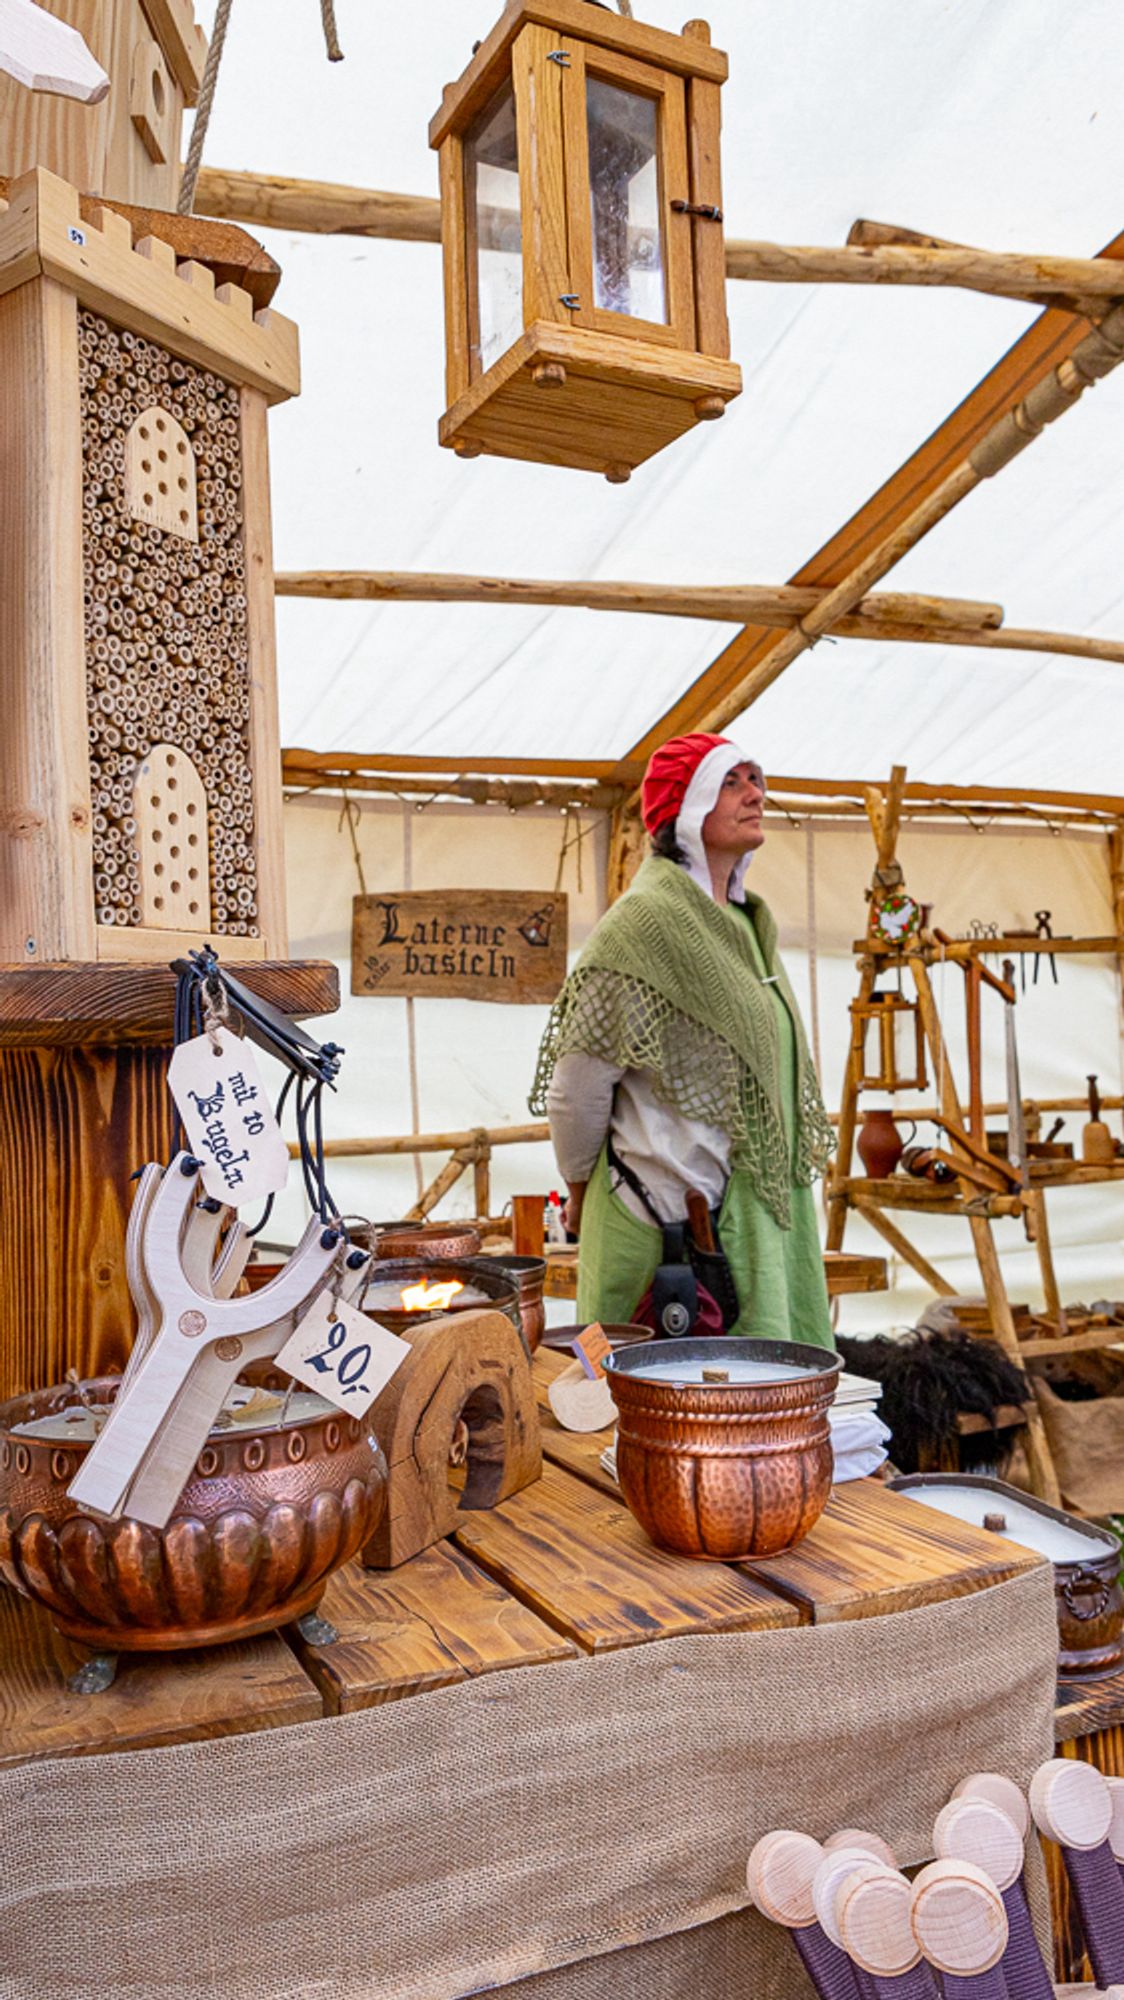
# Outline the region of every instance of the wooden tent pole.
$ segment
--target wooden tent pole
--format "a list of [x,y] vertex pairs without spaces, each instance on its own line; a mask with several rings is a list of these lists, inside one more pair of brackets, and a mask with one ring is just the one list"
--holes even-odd
[[1124,307],[1117,307],[1098,328],[1093,328],[1065,359],[989,429],[958,465],[865,556],[802,622],[798,631],[787,633],[723,695],[697,727],[721,729],[754,702],[802,651],[844,614],[982,480],[996,475],[1028,446],[1044,429],[1077,403],[1086,388],[1110,372],[1124,359]]
[[[827,592],[810,586],[734,586],[697,588],[641,582],[514,578],[472,575],[353,570],[281,572],[274,577],[277,596],[338,601],[455,602],[534,605],[675,616],[741,624],[750,620],[783,629],[793,627],[817,607]],[[1004,607],[996,603],[908,593],[875,593],[856,608],[865,638],[931,624],[936,635],[952,627],[970,632],[1001,627]]]
[[[724,260],[728,279],[773,283],[949,286],[1037,302],[1045,297],[1111,300],[1122,296],[1121,276],[1101,259],[986,251],[931,238],[905,242],[894,232],[894,240],[846,246],[796,246],[727,237]],[[199,173],[194,206],[200,214],[262,227],[438,243],[440,239],[440,202],[433,198],[290,177],[203,167]]]

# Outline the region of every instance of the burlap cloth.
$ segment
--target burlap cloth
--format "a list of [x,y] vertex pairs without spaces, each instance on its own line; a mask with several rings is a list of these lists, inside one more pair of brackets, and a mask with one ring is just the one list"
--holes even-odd
[[1056,1635],[1052,1570],[1048,1566],[949,1604],[856,1624],[662,1641],[599,1657],[504,1672],[347,1717],[164,1749],[25,1765],[0,1774],[0,1995],[10,2000],[447,2000],[521,1980],[520,2000],[606,2000],[606,1995],[787,2000],[806,1990],[787,1939],[743,1913],[745,1855],[761,1832],[786,1823],[822,1836],[848,1823],[876,1827],[907,1866],[927,1856],[933,1816],[959,1778],[974,1767],[1000,1768],[1022,1782],[1051,1751]]

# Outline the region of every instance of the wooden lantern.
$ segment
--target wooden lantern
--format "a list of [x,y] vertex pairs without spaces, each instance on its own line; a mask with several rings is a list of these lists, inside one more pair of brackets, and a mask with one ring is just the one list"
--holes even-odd
[[17,176],[44,164],[82,191],[161,209],[174,209],[179,186],[183,110],[196,104],[208,46],[195,18],[192,0],[47,0],[47,10],[79,30],[92,54],[111,78],[109,95],[96,106],[28,90],[0,75],[0,175]]
[[919,1008],[900,994],[890,991],[875,991],[866,1002],[853,1002],[851,1008],[853,1041],[856,1057],[859,1088],[893,1092],[906,1089],[923,1089],[927,1080],[923,1030]]
[[214,228],[144,210],[92,209],[71,186],[40,167],[9,183],[9,205],[0,204],[0,682],[7,746],[0,772],[0,961],[20,965],[109,959],[164,963],[187,946],[212,937],[225,959],[284,958],[286,950],[265,409],[299,389],[296,327],[193,257],[180,255],[158,231]]
[[614,482],[700,421],[720,417],[742,383],[729,357],[719,155],[719,90],[728,70],[726,55],[710,47],[706,23],[690,22],[680,37],[622,17],[588,0],[513,0],[457,83],[447,87],[429,138],[440,153],[449,407],[439,425],[440,442],[467,457],[485,453],[600,471]]

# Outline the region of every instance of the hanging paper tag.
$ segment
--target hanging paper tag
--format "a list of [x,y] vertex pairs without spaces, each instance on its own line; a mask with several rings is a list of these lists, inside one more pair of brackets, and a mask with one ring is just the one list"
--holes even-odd
[[603,1361],[611,1352],[611,1346],[600,1323],[593,1322],[570,1344],[586,1375],[591,1379],[604,1377]]
[[277,1355],[275,1365],[349,1414],[361,1417],[412,1351],[412,1346],[364,1314],[340,1302],[334,1304],[329,1289],[322,1292]]
[[250,1045],[228,1028],[222,1027],[182,1043],[174,1050],[167,1078],[185,1130],[189,1150],[202,1162],[202,1182],[208,1196],[234,1206],[257,1201],[285,1187],[289,1165],[288,1151]]

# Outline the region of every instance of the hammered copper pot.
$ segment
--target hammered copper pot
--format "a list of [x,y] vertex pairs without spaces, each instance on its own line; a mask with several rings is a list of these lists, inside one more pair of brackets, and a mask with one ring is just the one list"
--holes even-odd
[[[842,1360],[824,1348],[777,1341],[693,1337],[620,1347],[603,1364],[618,1411],[617,1472],[625,1502],[655,1544],[693,1558],[729,1561],[773,1555],[800,1541],[816,1523],[830,1495],[833,1464],[828,1415]],[[683,1362],[694,1370],[735,1368],[740,1360],[807,1370],[790,1380],[672,1382],[646,1379],[646,1370]]]
[[375,1259],[467,1259],[479,1255],[481,1242],[479,1231],[471,1223],[454,1221],[403,1223],[371,1224],[365,1238]]
[[[102,1651],[159,1651],[216,1644],[265,1632],[304,1615],[318,1603],[330,1574],[355,1554],[379,1524],[386,1502],[387,1470],[381,1451],[362,1422],[331,1410],[303,1422],[212,1433],[164,1530],[126,1518],[111,1521],[78,1508],[66,1491],[90,1443],[13,1435],[12,1426],[76,1405],[73,1386],[61,1385],[0,1403],[0,1574],[15,1588],[46,1606],[62,1633]],[[117,1378],[102,1378],[82,1386],[93,1402],[109,1405],[117,1392]]]
[[[505,1313],[517,1330],[522,1331],[514,1278],[487,1259],[414,1258],[377,1260],[372,1264],[368,1285],[359,1299],[360,1308],[399,1335],[435,1319],[485,1308]],[[466,1289],[484,1295],[475,1299],[453,1297],[447,1307],[409,1310],[396,1304],[379,1302],[384,1287],[396,1288],[398,1292],[422,1283],[433,1285],[455,1279]]]
[[478,1266],[499,1271],[507,1276],[514,1285],[522,1332],[529,1352],[533,1354],[542,1340],[546,1324],[544,1285],[547,1266],[545,1258],[501,1253],[494,1255],[487,1255],[471,1260]]

